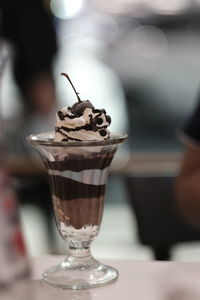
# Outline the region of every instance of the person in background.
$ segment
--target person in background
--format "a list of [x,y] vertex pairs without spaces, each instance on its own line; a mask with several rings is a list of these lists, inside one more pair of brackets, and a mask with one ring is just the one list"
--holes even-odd
[[55,104],[55,92],[54,81],[52,71],[52,67],[53,59],[57,52],[57,46],[56,35],[53,26],[53,19],[48,7],[48,1],[36,0],[20,0],[16,1],[10,0],[0,0],[0,35],[10,44],[14,54],[13,57],[13,69],[14,77],[19,88],[20,89],[25,110],[25,114],[36,113],[46,115],[51,111]]
[[[48,8],[49,1],[37,0],[0,0],[0,40],[3,40],[2,44],[8,44],[11,49],[12,61],[12,69],[16,83],[21,93],[21,98],[23,102],[24,111],[20,126],[14,122],[10,122],[12,127],[12,133],[5,135],[4,143],[8,146],[8,152],[14,153],[15,161],[14,169],[9,163],[8,169],[12,169],[10,173],[18,174],[21,169],[25,172],[22,176],[17,176],[17,187],[15,186],[18,202],[22,205],[32,204],[39,207],[43,212],[46,223],[46,229],[49,234],[48,238],[49,246],[54,245],[52,234],[51,221],[51,213],[52,209],[50,201],[50,194],[48,185],[44,176],[40,176],[34,172],[34,165],[30,163],[30,157],[34,155],[29,149],[25,137],[33,132],[37,132],[36,126],[43,132],[42,125],[48,126],[49,122],[49,118],[54,112],[56,105],[56,100],[53,73],[53,62],[58,50],[55,30],[53,24],[53,18]],[[38,243],[43,245],[46,241],[44,233],[43,236]],[[29,170],[33,170],[33,176],[29,175]],[[20,160],[21,154],[24,160]],[[18,162],[16,171],[16,160]],[[9,161],[6,157],[6,163]]]
[[178,209],[181,214],[190,224],[200,228],[200,100],[193,113],[182,130],[180,137],[183,141],[186,147],[181,163],[180,168],[175,184],[175,194],[176,204]]

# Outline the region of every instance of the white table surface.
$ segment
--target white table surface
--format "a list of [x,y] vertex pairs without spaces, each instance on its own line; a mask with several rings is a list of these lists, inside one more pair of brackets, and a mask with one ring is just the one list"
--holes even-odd
[[17,296],[17,292],[13,292],[14,296],[8,298],[2,297],[0,299],[29,300],[51,300],[55,299],[62,300],[110,300],[114,299],[119,300],[126,300],[128,299],[139,300],[200,300],[200,263],[165,262],[145,261],[119,260],[109,260],[101,259],[100,261],[104,263],[109,264],[118,269],[119,273],[119,279],[114,283],[103,287],[80,291],[74,291],[62,290],[58,288],[54,288],[46,285],[41,282],[41,273],[48,267],[61,262],[64,257],[60,256],[46,256],[42,257],[31,258],[32,272],[32,279],[26,285],[26,291],[22,294]]

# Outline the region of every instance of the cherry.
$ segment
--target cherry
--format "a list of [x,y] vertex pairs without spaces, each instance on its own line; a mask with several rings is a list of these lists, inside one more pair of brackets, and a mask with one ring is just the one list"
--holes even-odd
[[90,101],[89,100],[83,101],[80,99],[79,94],[76,90],[73,84],[70,79],[68,74],[64,73],[61,73],[61,75],[65,76],[67,78],[71,85],[78,99],[78,103],[77,101],[73,106],[72,105],[71,112],[74,114],[78,116],[81,116],[86,108],[89,108],[94,109],[94,107]]

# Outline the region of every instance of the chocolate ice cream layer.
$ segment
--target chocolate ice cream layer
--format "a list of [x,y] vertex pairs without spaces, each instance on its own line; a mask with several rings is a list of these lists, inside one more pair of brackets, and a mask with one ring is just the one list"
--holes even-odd
[[81,229],[82,227],[91,225],[95,225],[99,226],[101,222],[102,215],[104,203],[104,196],[97,197],[83,198],[77,198],[70,201],[63,201],[58,198],[59,197],[53,196],[53,201],[56,219],[57,219],[57,222],[61,222],[65,224],[67,226],[72,226],[77,229]]

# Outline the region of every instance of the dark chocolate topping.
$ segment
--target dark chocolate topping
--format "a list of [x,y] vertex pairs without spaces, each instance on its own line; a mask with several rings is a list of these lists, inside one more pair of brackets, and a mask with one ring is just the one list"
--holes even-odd
[[[66,132],[75,132],[83,129],[87,131],[92,130],[92,125],[90,124],[85,124],[87,125],[77,127],[75,128],[70,128],[65,126],[61,126],[61,127],[56,130],[58,131],[62,130],[61,129]],[[97,129],[96,130],[97,132]]]
[[106,115],[106,120],[110,125],[111,123],[111,117],[108,115]]
[[107,131],[105,129],[101,129],[100,132],[101,137],[102,136],[106,136],[107,135]]
[[60,120],[63,121],[64,119],[64,115],[62,111],[58,111],[58,115]]
[[88,108],[94,109],[94,107],[90,101],[88,100],[85,101],[77,102],[73,105],[71,110],[73,114],[77,115],[75,116],[79,116],[83,115],[85,109]]
[[96,124],[101,125],[103,123],[103,119],[100,117],[98,117],[96,121]]
[[63,121],[66,117],[70,119],[74,119],[78,117],[75,115],[64,114],[62,111],[58,111],[58,116],[61,121]]

